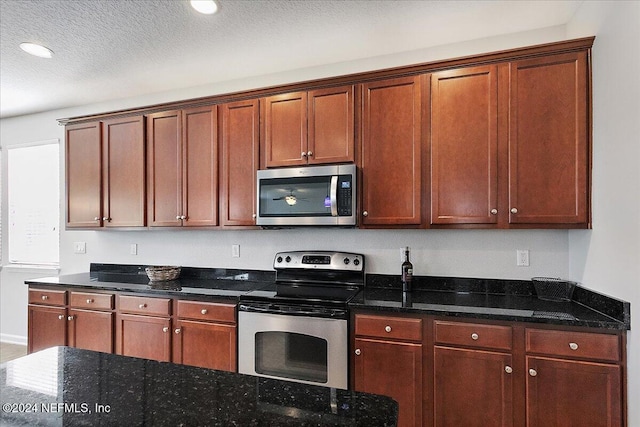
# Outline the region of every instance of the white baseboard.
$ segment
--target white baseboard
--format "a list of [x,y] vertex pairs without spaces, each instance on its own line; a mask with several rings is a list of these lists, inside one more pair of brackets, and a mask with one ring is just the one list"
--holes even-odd
[[23,345],[27,346],[27,337],[24,336],[14,335],[2,333],[1,335],[0,333],[0,341],[3,342],[13,344]]

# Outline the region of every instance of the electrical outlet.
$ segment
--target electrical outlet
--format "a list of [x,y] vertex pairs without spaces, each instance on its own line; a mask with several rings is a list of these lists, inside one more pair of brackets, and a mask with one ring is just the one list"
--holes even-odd
[[74,242],[74,253],[77,254],[85,254],[86,252],[86,242]]
[[517,260],[516,265],[518,266],[522,266],[527,267],[530,265],[529,254],[529,250],[517,250],[516,253]]
[[138,249],[137,244],[134,243],[130,245],[130,255],[137,255],[138,253]]
[[233,244],[232,247],[232,257],[235,258],[239,258],[240,256],[240,245],[238,244]]

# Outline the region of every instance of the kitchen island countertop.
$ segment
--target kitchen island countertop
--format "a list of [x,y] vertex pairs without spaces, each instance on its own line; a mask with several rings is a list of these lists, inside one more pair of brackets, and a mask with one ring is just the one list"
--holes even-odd
[[53,347],[0,365],[0,398],[3,410],[0,414],[0,424],[10,426],[50,425],[63,426],[89,425],[172,426],[322,426],[348,425],[373,427],[396,425],[398,409],[397,403],[388,397],[251,376],[65,347]]

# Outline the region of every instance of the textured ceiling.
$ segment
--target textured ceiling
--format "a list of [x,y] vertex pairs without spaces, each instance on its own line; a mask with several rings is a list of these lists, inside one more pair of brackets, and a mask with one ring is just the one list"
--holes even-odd
[[[499,1],[431,1],[281,0],[217,0],[220,9],[216,15],[200,15],[190,7],[187,0],[0,0],[0,118],[208,84],[242,78],[406,51],[565,24],[571,19],[582,1]],[[54,51],[54,58],[46,60],[30,56],[20,50],[17,45],[25,41],[41,43]]]

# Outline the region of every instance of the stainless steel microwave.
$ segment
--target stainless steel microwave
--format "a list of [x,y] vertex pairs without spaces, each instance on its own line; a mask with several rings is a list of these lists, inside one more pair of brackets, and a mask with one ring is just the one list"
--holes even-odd
[[257,225],[278,227],[283,226],[356,226],[356,166],[352,164],[345,165],[315,166],[295,168],[282,168],[257,171]]

